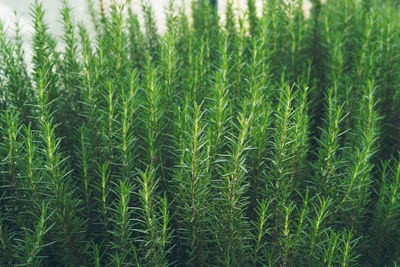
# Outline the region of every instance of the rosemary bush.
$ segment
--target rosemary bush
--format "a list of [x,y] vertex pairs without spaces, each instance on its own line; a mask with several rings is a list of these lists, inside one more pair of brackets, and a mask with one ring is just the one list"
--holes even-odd
[[[43,5],[36,1],[31,8],[34,31],[32,43],[33,53],[31,64],[26,64],[18,24],[16,38],[7,38],[7,30],[0,22],[0,266],[398,266],[400,262],[400,155],[399,151],[400,73],[400,27],[397,4],[375,0],[315,0],[309,16],[304,15],[301,0],[265,0],[259,17],[254,0],[249,0],[247,13],[235,15],[232,1],[228,1],[225,12],[226,20],[222,24],[214,6],[208,1],[192,1],[192,18],[171,0],[166,12],[166,32],[158,32],[151,4],[144,0],[138,10],[133,10],[129,0],[124,5],[87,0],[94,30],[74,20],[71,8],[65,0],[59,16],[64,29],[62,50],[56,49],[58,40],[49,33]],[[143,12],[143,26],[137,14]]]

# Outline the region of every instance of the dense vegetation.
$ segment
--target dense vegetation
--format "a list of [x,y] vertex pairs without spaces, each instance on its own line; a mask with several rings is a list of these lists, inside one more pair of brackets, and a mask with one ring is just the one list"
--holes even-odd
[[139,8],[145,16],[142,24],[127,0],[125,7],[112,3],[110,7],[89,0],[89,7],[94,27],[76,23],[66,0],[59,15],[64,27],[63,50],[57,49],[57,39],[49,34],[43,6],[37,2],[31,8],[34,29],[32,61],[26,65],[21,37],[7,38],[7,29],[0,25],[0,266],[7,266],[397,266],[400,262],[400,174],[399,147],[400,25],[397,10],[391,3],[378,0],[328,0],[326,4],[314,0],[310,16],[305,16],[299,0],[265,0],[261,18],[257,15],[255,1],[248,0],[248,13],[237,16],[229,0],[226,10],[226,21],[221,22],[215,9],[206,1],[193,2],[191,19],[183,8],[176,7],[172,0],[167,12],[167,28],[165,33],[158,32],[151,6],[145,1]]

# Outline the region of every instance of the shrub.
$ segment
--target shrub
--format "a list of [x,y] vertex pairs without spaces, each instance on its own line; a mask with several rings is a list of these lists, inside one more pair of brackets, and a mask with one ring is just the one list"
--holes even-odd
[[207,1],[192,1],[192,19],[171,0],[167,12],[167,30],[163,33],[158,32],[152,8],[146,1],[142,2],[143,26],[127,0],[127,5],[111,4],[88,2],[95,31],[90,33],[86,25],[75,23],[70,5],[64,0],[60,17],[64,27],[63,50],[56,49],[58,40],[49,33],[43,5],[35,1],[31,9],[34,28],[32,61],[26,65],[19,30],[15,39],[8,38],[6,29],[0,23],[0,265],[47,266],[387,266],[397,266],[400,258],[400,169],[398,124],[400,73],[398,8],[389,1],[328,0],[325,4],[315,0],[309,17],[304,15],[301,0],[265,0],[261,16],[257,15],[255,1],[248,1],[248,13],[236,15],[230,0],[226,7],[226,22],[221,24],[216,8]]

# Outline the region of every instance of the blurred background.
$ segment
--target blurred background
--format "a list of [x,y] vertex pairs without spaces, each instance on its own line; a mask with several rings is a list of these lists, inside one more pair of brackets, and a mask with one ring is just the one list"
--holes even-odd
[[[30,55],[30,46],[32,30],[30,11],[30,7],[35,0],[0,0],[0,19],[8,30],[8,37],[13,38],[15,35],[15,21],[18,19],[21,30],[22,37],[24,41],[24,49],[28,58]],[[46,15],[45,19],[47,22],[51,33],[58,37],[62,35],[62,25],[60,21],[61,17],[59,11],[62,5],[62,0],[41,0],[46,11]],[[170,0],[132,0],[131,3],[134,12],[138,14],[141,20],[141,2],[149,3],[152,6],[155,17],[157,21],[160,33],[165,29],[165,11]],[[88,4],[86,0],[68,0],[69,3],[73,10],[75,22],[82,21],[87,25],[90,21],[90,17],[88,13]],[[209,0],[217,2],[219,14],[221,18],[221,23],[224,23],[224,18],[225,8],[227,0]],[[247,0],[233,0],[236,11],[240,13],[246,10]],[[175,0],[176,6],[180,7],[184,6],[187,12],[190,13],[190,4],[193,0]],[[306,15],[311,7],[310,0],[304,0],[304,8]],[[256,3],[260,12],[263,0],[257,0]],[[103,0],[106,6],[112,0]],[[93,0],[97,6],[100,0]],[[60,41],[58,46],[63,46]],[[118,2],[127,2],[121,0]]]

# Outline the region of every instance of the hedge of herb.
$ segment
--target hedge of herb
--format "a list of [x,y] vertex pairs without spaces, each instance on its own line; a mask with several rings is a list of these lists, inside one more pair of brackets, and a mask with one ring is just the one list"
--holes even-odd
[[[207,1],[192,1],[191,14],[171,0],[166,13],[166,32],[158,32],[152,7],[144,0],[141,7],[133,7],[128,0],[125,5],[88,1],[92,25],[77,23],[66,0],[59,16],[65,30],[61,41],[49,34],[44,7],[37,1],[30,7],[34,29],[32,41],[33,55],[28,65],[18,24],[15,38],[7,38],[7,29],[0,23],[0,266],[397,266],[400,262],[400,163],[399,159],[400,91],[400,25],[397,7],[389,1],[371,0],[314,0],[309,17],[303,12],[301,0],[265,0],[259,17],[254,0],[248,0],[246,13],[237,14],[229,0],[225,12],[226,18],[222,23],[215,8]],[[138,10],[143,13],[143,22],[136,16]]]

